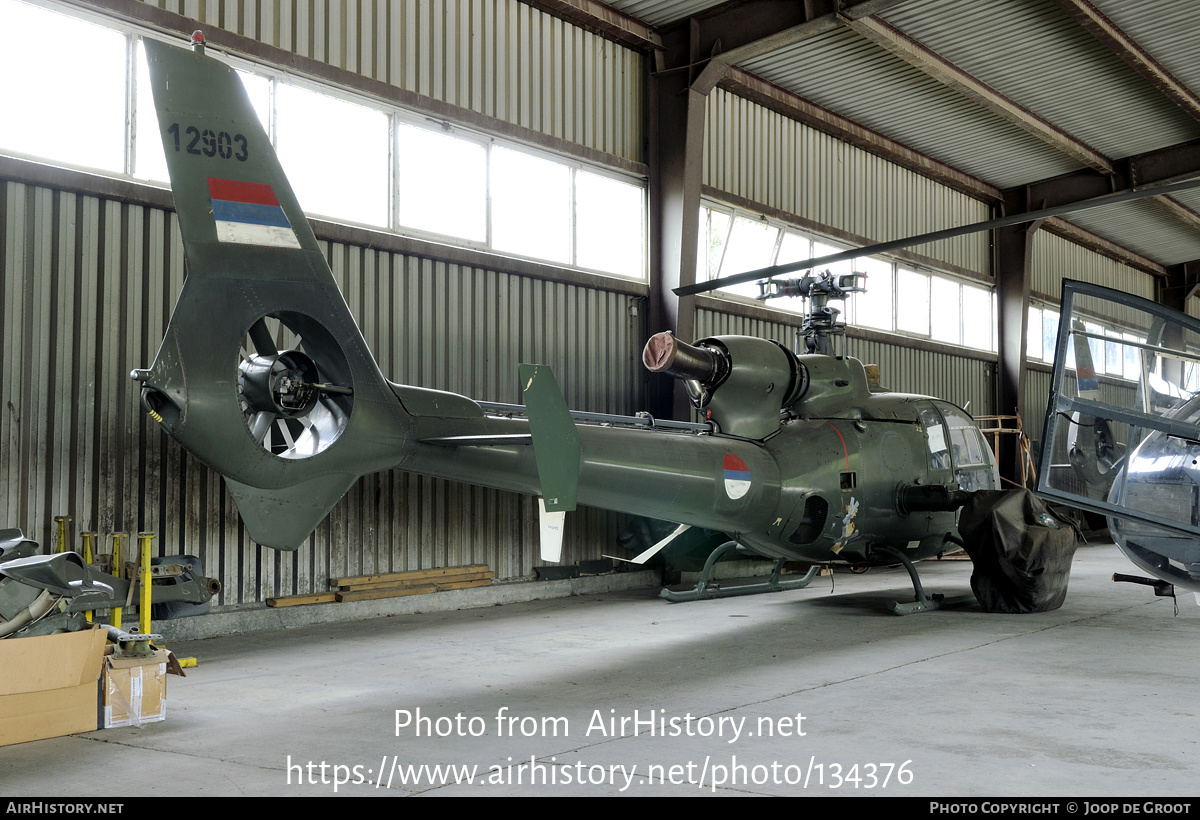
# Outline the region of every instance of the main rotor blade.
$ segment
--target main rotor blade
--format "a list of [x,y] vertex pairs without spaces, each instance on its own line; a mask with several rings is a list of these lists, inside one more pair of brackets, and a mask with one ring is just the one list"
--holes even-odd
[[259,356],[271,356],[277,354],[277,349],[274,341],[263,317],[256,321],[250,328],[248,332],[252,342],[255,346],[256,352]]
[[1108,194],[1076,202],[984,221],[862,247],[808,260],[763,268],[674,288],[673,292],[680,296],[692,295],[728,286],[766,279],[802,270],[806,270],[846,260],[973,233],[1036,221],[1077,211],[1200,187],[1200,176],[1193,179]]

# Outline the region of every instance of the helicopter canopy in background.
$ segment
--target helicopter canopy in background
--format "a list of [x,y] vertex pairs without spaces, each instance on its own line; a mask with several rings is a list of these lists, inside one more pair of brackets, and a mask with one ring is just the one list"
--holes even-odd
[[1038,495],[1109,516],[1114,538],[1136,563],[1156,573],[1174,563],[1177,584],[1200,585],[1200,410],[1200,322],[1177,311],[1132,295],[1086,283],[1065,281],[1053,373],[1042,446]]

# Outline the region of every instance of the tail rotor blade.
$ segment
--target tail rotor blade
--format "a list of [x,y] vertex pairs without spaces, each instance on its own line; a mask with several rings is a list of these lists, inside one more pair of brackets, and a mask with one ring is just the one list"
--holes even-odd
[[250,425],[250,431],[254,440],[262,444],[270,429],[270,427],[275,418],[275,414],[268,411],[261,411],[256,413]]
[[270,332],[266,325],[265,318],[260,318],[249,328],[249,335],[258,355],[263,356],[269,356],[277,354],[277,348]]

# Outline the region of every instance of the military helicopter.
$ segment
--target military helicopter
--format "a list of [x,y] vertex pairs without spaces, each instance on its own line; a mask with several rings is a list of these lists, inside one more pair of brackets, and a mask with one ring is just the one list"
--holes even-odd
[[500,405],[386,380],[366,346],[235,71],[204,53],[203,37],[195,37],[192,51],[146,40],[150,75],[189,272],[154,364],[133,372],[146,411],[181,445],[224,476],[250,536],[261,545],[296,550],[361,474],[393,468],[539,496],[543,512],[543,560],[558,561],[563,515],[580,503],[673,522],[727,533],[731,543],[767,559],[860,565],[903,563],[910,571],[918,599],[897,611],[921,611],[939,604],[921,588],[913,563],[954,548],[957,510],[970,490],[998,487],[997,466],[970,416],[952,404],[929,397],[871,391],[861,362],[832,353],[833,340],[845,330],[829,303],[861,288],[859,275],[812,274],[790,284],[765,282],[764,294],[787,290],[809,298],[808,351],[798,355],[777,342],[738,336],[713,337],[690,344],[663,333],[650,339],[643,358],[651,370],[681,378],[704,421],[694,423],[570,413],[549,367],[522,364],[519,375],[526,406]]
[[763,339],[725,335],[688,343],[663,333],[651,338],[643,357],[649,369],[681,379],[703,421],[694,423],[570,412],[548,366],[530,364],[518,369],[525,406],[503,405],[386,380],[359,331],[235,71],[205,54],[203,36],[196,33],[191,51],[146,40],[151,83],[190,272],[153,365],[133,372],[146,411],[180,444],[222,475],[252,539],[268,547],[296,550],[360,475],[392,468],[539,496],[544,561],[559,560],[563,515],[580,503],[675,522],[679,528],[646,553],[662,549],[690,526],[726,533],[733,547],[778,561],[768,589],[782,588],[778,570],[785,560],[865,566],[902,563],[910,573],[917,600],[893,608],[900,613],[936,608],[940,600],[923,592],[914,563],[952,548],[958,509],[975,490],[999,488],[996,466],[969,414],[933,397],[872,391],[860,362],[834,352],[834,340],[845,330],[830,304],[861,288],[859,277],[816,273],[781,281],[776,276],[845,259],[1199,185],[1194,179],[996,219],[676,289],[683,294],[758,279],[764,299],[796,294],[810,301],[804,354]]
[[[1134,564],[1167,584],[1193,591],[1200,603],[1200,407],[1200,321],[1159,304],[1123,292],[1069,280],[1064,283],[1052,385],[1048,405],[1037,492],[1041,496],[1106,516],[1114,541]],[[1159,595],[1174,595],[1169,587],[1151,582]],[[1122,576],[1115,580],[1146,580]]]

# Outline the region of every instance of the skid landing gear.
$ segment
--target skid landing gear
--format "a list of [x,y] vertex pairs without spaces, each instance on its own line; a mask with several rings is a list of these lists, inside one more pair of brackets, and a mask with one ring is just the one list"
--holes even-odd
[[905,567],[913,584],[916,600],[910,603],[891,602],[888,607],[894,614],[905,615],[945,608],[974,602],[976,598],[973,594],[948,598],[941,594],[927,594],[924,590],[913,562],[904,554],[898,550],[884,545],[876,545],[871,549],[898,561]]
[[767,581],[723,587],[718,583],[710,580],[712,567],[727,553],[736,550],[740,547],[736,541],[728,541],[716,548],[707,559],[695,589],[684,591],[673,591],[664,588],[660,595],[669,602],[680,602],[774,592],[805,588],[817,575],[820,568],[816,565],[812,566],[803,577],[786,581],[780,581],[780,575],[785,559],[778,559]]

